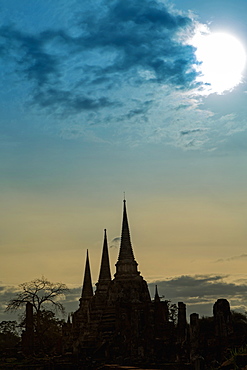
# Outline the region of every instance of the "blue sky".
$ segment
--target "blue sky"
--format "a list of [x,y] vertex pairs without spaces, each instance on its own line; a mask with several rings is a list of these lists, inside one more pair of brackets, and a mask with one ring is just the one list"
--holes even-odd
[[[195,48],[187,42],[199,26],[205,25],[212,32],[227,32],[239,39],[247,51],[246,1],[209,0],[200,2],[187,0],[159,1],[121,0],[107,1],[49,0],[43,1],[11,0],[0,5],[0,59],[1,63],[0,116],[1,224],[0,245],[2,257],[0,279],[3,293],[2,305],[19,283],[44,275],[49,279],[66,283],[75,289],[80,285],[83,274],[85,251],[89,247],[94,281],[96,283],[102,242],[102,230],[107,227],[110,241],[119,237],[121,221],[121,202],[124,190],[127,196],[133,243],[142,275],[150,282],[160,280],[162,293],[176,302],[176,298],[171,292],[170,286],[178,286],[178,297],[194,303],[201,314],[208,314],[211,302],[218,297],[220,285],[223,295],[230,299],[235,308],[245,310],[245,301],[234,295],[234,286],[240,286],[239,291],[247,291],[245,283],[246,257],[246,144],[247,134],[246,109],[246,69],[241,84],[222,94],[202,95],[206,86],[197,81]],[[201,276],[216,292],[202,300],[193,296],[191,281],[201,287]],[[111,248],[113,273],[117,254],[115,248]],[[187,282],[189,287],[183,297],[179,288]]]

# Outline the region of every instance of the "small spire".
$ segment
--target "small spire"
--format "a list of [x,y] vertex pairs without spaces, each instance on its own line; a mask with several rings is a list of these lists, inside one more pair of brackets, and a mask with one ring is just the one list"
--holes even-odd
[[159,297],[157,285],[155,285],[155,294],[154,301],[156,302],[160,302],[160,297]]
[[108,248],[107,237],[107,233],[105,228],[104,231],[104,238],[102,254],[100,270],[98,284],[98,288],[101,283],[107,283],[111,281],[111,276],[109,258]]
[[81,300],[86,300],[90,299],[93,295],[93,292],[91,274],[90,267],[88,250],[87,249],[86,259],[85,270],[83,284],[81,298]]

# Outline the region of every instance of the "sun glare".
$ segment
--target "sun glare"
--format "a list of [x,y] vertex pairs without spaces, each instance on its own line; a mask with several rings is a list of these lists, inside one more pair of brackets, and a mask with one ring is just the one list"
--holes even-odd
[[233,89],[236,86],[242,81],[243,73],[246,61],[246,54],[243,46],[238,39],[227,33],[213,33],[207,34],[199,33],[192,39],[192,45],[196,47],[196,57],[199,64],[195,67],[200,74],[198,81],[203,82],[207,87],[205,93],[216,93],[220,94],[225,91]]

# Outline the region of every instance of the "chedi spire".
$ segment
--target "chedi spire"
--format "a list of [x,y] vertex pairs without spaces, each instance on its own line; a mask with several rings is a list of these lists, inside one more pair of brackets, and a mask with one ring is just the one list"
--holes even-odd
[[98,283],[96,283],[97,289],[96,288],[96,293],[103,291],[107,289],[109,284],[111,280],[110,264],[109,260],[108,245],[107,241],[107,237],[106,228],[104,231],[104,238],[102,254]]
[[88,250],[87,250],[84,277],[82,291],[80,302],[91,299],[92,295],[93,297],[93,292],[91,275],[89,259]]
[[129,277],[134,275],[138,275],[140,274],[137,270],[138,265],[134,258],[134,255],[131,243],[129,228],[128,221],[126,206],[126,200],[124,200],[123,203],[123,215],[122,226],[121,241],[119,254],[117,263],[116,264],[116,272],[115,276],[116,278],[121,276],[124,277]]
[[156,284],[155,286],[155,293],[154,302],[160,302],[160,298],[158,292],[158,288]]

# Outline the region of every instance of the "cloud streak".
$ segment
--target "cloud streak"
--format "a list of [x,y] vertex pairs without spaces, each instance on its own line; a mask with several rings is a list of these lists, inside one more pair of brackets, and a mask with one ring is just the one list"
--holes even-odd
[[[184,275],[148,283],[151,296],[154,296],[155,285],[158,285],[159,295],[168,299],[175,303],[182,301],[186,304],[188,313],[197,312],[201,315],[211,316],[213,305],[218,298],[225,298],[229,300],[231,305],[231,309],[244,312],[247,310],[247,285],[245,280],[230,283],[225,280],[230,276],[212,275],[197,275],[193,276],[189,275]],[[75,287],[70,289],[70,290],[62,302],[64,305],[68,313],[73,312],[78,308],[79,300],[81,292],[81,287]],[[5,319],[10,314],[4,314],[4,310],[8,301],[16,294],[16,288],[12,287],[0,286],[0,318]],[[116,242],[119,243],[119,238],[115,238]]]
[[224,261],[228,262],[232,261],[239,260],[247,258],[247,254],[240,254],[242,255],[234,256],[224,259],[219,259],[215,261],[216,263],[221,262],[226,262]]

